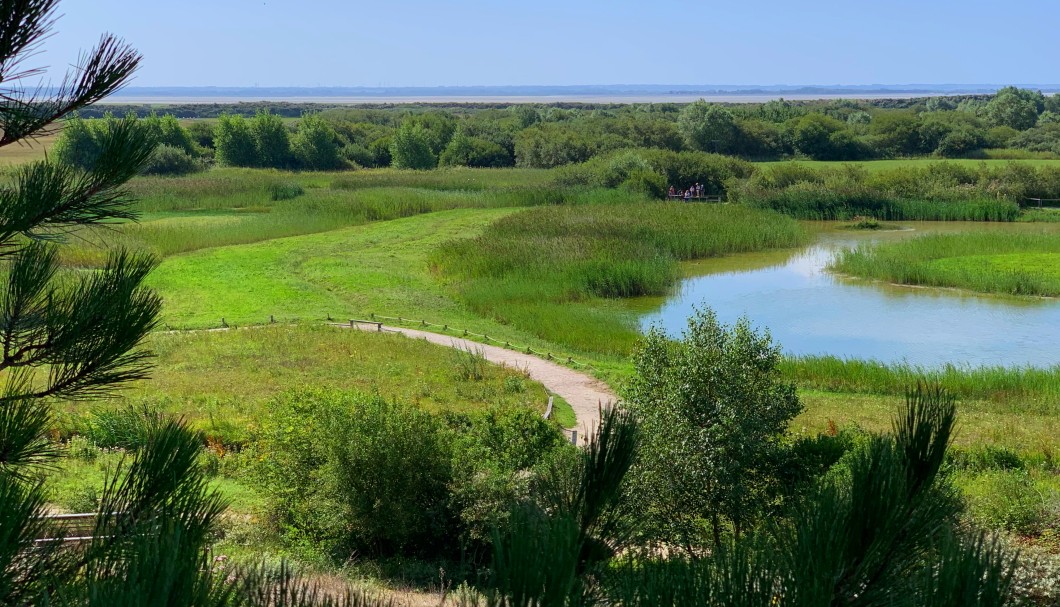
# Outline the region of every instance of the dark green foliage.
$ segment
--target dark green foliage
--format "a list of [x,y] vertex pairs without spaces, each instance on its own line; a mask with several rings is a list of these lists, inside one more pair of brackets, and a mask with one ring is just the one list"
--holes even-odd
[[[558,175],[559,184],[614,188],[623,185],[639,174],[635,180],[645,185],[631,190],[646,193],[658,191],[654,184],[662,183],[664,187],[659,197],[664,194],[669,185],[673,185],[680,189],[686,189],[696,183],[701,184],[708,195],[724,195],[730,182],[751,176],[755,168],[751,163],[728,156],[698,152],[678,152],[656,149],[626,150],[596,157],[588,162],[565,169]],[[652,173],[657,177],[649,177],[645,173]]]
[[461,134],[457,134],[440,155],[439,162],[442,166],[460,166],[493,168],[512,165],[511,155],[504,148],[493,142]]
[[377,555],[408,554],[452,556],[462,549],[481,555],[487,550],[490,529],[504,525],[512,505],[527,495],[526,472],[565,444],[554,427],[529,410],[493,411],[445,420],[412,407],[354,395],[303,391],[274,400],[264,417],[257,447],[260,458],[258,473],[268,489],[275,518],[289,541],[340,559],[351,550]]
[[293,150],[298,166],[311,170],[334,170],[344,166],[339,150],[337,134],[328,122],[315,115],[310,114],[303,117],[293,140]]
[[997,167],[982,165],[976,167],[934,162],[922,168],[904,167],[900,169],[870,172],[855,166],[820,168],[798,163],[777,164],[755,171],[748,179],[730,182],[728,192],[730,199],[753,206],[772,209],[804,219],[849,219],[856,215],[868,216],[883,220],[955,220],[1012,221],[1019,216],[1018,202],[1027,197],[1044,197],[1060,196],[1060,171],[1049,167],[1035,167],[1014,163]]
[[438,160],[431,148],[431,139],[429,134],[421,125],[408,122],[403,124],[390,142],[390,152],[393,164],[396,168],[413,169],[430,169],[436,166]]
[[287,181],[270,183],[267,188],[272,200],[276,201],[291,200],[303,195],[305,192],[302,186],[296,182]]
[[336,498],[348,515],[351,548],[379,554],[408,553],[434,545],[443,540],[450,524],[447,505],[447,487],[452,477],[450,441],[437,418],[413,407],[391,404],[376,399],[358,404],[345,415],[338,415],[329,430],[338,436],[331,443],[334,468]]
[[[681,341],[672,342],[656,329],[650,331],[634,355],[635,374],[626,391],[627,404],[645,431],[644,448],[635,471],[635,493],[646,531],[661,541],[695,553],[707,546],[719,547],[726,528],[738,534],[747,530],[779,497],[779,461],[787,425],[802,409],[793,385],[782,382],[777,367],[780,360],[780,347],[773,344],[768,333],[756,333],[745,318],[731,328],[721,325],[712,311],[699,311],[690,321]],[[702,534],[709,527],[710,537]]]
[[267,168],[285,168],[291,164],[291,148],[290,135],[287,128],[280,117],[267,112],[259,112],[250,124],[257,155],[255,166],[259,166]]
[[142,173],[148,175],[176,176],[189,174],[200,171],[204,168],[201,163],[182,149],[165,144],[159,144],[154,152],[142,169]]
[[556,463],[540,482],[536,499],[513,512],[510,530],[496,533],[492,571],[487,584],[486,599],[487,605],[575,605],[590,604],[591,576],[599,571],[600,565],[622,548],[628,539],[630,513],[623,498],[627,473],[635,458],[640,434],[633,417],[617,408],[602,412],[600,424],[586,449]]
[[242,167],[254,167],[259,163],[257,144],[251,124],[241,116],[224,114],[219,118],[214,131],[214,142],[216,150],[216,159],[219,165]]
[[1045,99],[1041,92],[1018,88],[1009,86],[999,90],[986,106],[985,115],[990,122],[997,126],[1007,126],[1017,130],[1024,130],[1034,126],[1040,113],[1045,109]]
[[[954,401],[939,390],[920,387],[910,391],[891,436],[868,436],[847,453],[837,471],[819,480],[803,498],[791,504],[783,517],[773,519],[754,532],[721,542],[710,554],[696,560],[672,555],[662,558],[652,552],[636,553],[605,569],[594,568],[579,534],[578,509],[554,508],[544,515],[525,510],[507,535],[500,535],[486,605],[593,605],[660,606],[879,605],[998,606],[1016,604],[1013,585],[1014,557],[993,541],[958,525],[959,500],[941,469],[955,423]],[[594,460],[604,463],[579,477],[619,478],[633,459],[621,452],[638,448],[637,442],[614,441],[610,456]],[[621,510],[622,500],[606,489],[617,486],[611,482],[598,484],[602,502]],[[568,482],[567,487],[586,486],[585,482]]]
[[739,130],[736,120],[732,113],[720,105],[697,101],[685,107],[681,112],[678,119],[678,127],[690,147],[697,150],[718,153],[731,153],[736,149]]

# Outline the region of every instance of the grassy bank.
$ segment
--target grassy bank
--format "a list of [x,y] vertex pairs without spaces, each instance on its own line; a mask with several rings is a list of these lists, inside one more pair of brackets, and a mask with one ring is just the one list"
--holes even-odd
[[[347,390],[380,395],[390,400],[412,403],[428,411],[471,411],[494,407],[527,407],[543,412],[549,398],[545,389],[520,371],[492,365],[471,354],[391,334],[377,334],[313,324],[300,326],[273,326],[214,332],[154,334],[147,346],[158,355],[151,379],[135,383],[123,393],[120,401],[89,407],[72,402],[60,408],[61,435],[76,430],[93,409],[143,406],[188,419],[193,426],[228,445],[244,441],[262,405],[279,394],[301,386]],[[573,425],[573,411],[562,401],[557,409],[559,423]]]
[[442,246],[432,258],[435,268],[448,278],[461,299],[476,313],[527,331],[543,339],[581,351],[617,354],[628,352],[638,334],[614,303],[615,298],[665,294],[679,279],[678,261],[749,251],[796,246],[807,241],[809,236],[793,221],[780,215],[731,206],[638,203],[634,204],[548,207],[511,215],[489,226],[476,238],[453,241]]
[[832,266],[833,270],[846,274],[903,284],[962,288],[979,292],[1023,295],[1060,296],[1060,240],[1055,233],[1044,231],[1032,234],[1005,234],[977,232],[926,236],[898,243],[867,245],[841,253]]

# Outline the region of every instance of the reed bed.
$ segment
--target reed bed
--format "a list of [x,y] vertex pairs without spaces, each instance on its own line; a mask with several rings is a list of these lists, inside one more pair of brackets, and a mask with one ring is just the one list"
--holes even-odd
[[443,246],[431,257],[435,270],[450,278],[464,302],[476,312],[529,331],[541,338],[583,351],[611,353],[627,352],[637,335],[631,318],[624,318],[612,299],[669,293],[679,278],[678,261],[772,248],[796,247],[810,238],[794,220],[778,214],[731,206],[714,206],[640,202],[634,203],[546,207],[515,214],[496,222],[477,238],[454,241]]
[[963,288],[979,292],[1021,295],[1060,296],[1060,241],[1055,230],[1043,230],[1038,233],[994,233],[978,232],[930,235],[902,242],[865,245],[841,253],[833,263],[832,269],[847,274],[902,284]]
[[832,356],[787,357],[782,364],[782,370],[786,377],[803,389],[852,394],[903,395],[908,388],[918,382],[937,383],[962,400],[987,401],[1003,407],[995,412],[1004,411],[1043,415],[1055,415],[1060,402],[1060,366],[1044,368],[987,366],[981,367],[969,367],[950,365],[932,368],[904,363],[886,363],[871,360],[845,359]]

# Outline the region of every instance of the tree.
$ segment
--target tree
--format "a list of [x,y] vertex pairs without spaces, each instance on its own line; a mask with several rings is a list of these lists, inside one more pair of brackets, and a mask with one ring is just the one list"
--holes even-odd
[[472,137],[462,134],[457,134],[450,142],[439,158],[439,163],[444,166],[486,167],[487,168],[507,166],[511,164],[508,152],[498,144],[482,139]]
[[393,164],[396,168],[415,169],[421,170],[434,168],[437,164],[437,158],[431,150],[429,133],[420,125],[406,121],[398,130],[391,141],[390,148]]
[[678,118],[678,128],[690,147],[697,150],[721,153],[728,153],[736,143],[738,128],[735,118],[730,111],[721,106],[700,100],[685,107],[681,112]]
[[252,167],[258,165],[258,150],[254,134],[249,124],[242,116],[236,115],[222,114],[219,118],[214,132],[217,162],[222,165],[241,167]]
[[985,110],[986,117],[994,126],[1006,126],[1019,130],[1025,130],[1034,126],[1037,121],[1039,114],[1045,109],[1045,99],[1041,92],[1018,88],[1009,86],[1001,89],[987,104]]
[[251,129],[257,151],[257,166],[269,168],[285,168],[290,164],[291,154],[291,144],[288,130],[279,116],[273,114],[266,110],[258,112],[251,123]]
[[303,168],[314,170],[330,170],[339,168],[344,164],[340,156],[336,132],[324,119],[314,114],[310,114],[303,117],[293,140],[294,155],[299,165]]
[[100,148],[92,122],[75,116],[67,121],[54,146],[52,152],[55,158],[59,161],[86,171],[91,168],[100,154]]
[[[652,532],[664,541],[678,545],[694,553],[708,544],[720,547],[724,529],[729,526],[739,536],[775,498],[776,462],[788,423],[802,410],[794,385],[781,381],[779,368],[781,353],[767,332],[757,334],[744,318],[731,328],[721,325],[710,310],[693,315],[681,340],[673,342],[657,329],[650,331],[634,355],[635,374],[628,387],[625,401],[644,430],[644,446],[635,472],[636,494]],[[700,531],[704,522],[710,529],[712,541],[706,542]]]

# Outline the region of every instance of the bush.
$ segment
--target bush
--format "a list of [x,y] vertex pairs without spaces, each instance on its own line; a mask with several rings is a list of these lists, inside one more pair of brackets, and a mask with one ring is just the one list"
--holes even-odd
[[339,151],[337,134],[329,124],[317,115],[305,115],[302,120],[293,141],[293,147],[295,159],[301,168],[312,170],[332,170],[342,168],[344,164]]
[[1011,531],[1023,535],[1035,535],[1041,531],[1046,520],[1047,512],[1045,500],[1034,481],[1026,471],[992,471],[981,474],[964,487],[968,503],[968,511],[973,520],[990,529]]
[[165,144],[159,144],[150,159],[141,170],[141,174],[150,175],[177,176],[198,172],[204,169],[203,164],[182,149]]
[[302,186],[296,182],[286,181],[281,182],[276,182],[268,184],[268,191],[273,201],[281,201],[294,199],[304,194],[304,190]]
[[163,418],[157,409],[148,405],[135,406],[130,405],[125,407],[113,409],[99,408],[92,411],[85,433],[87,438],[98,447],[105,448],[140,449],[153,429]]

